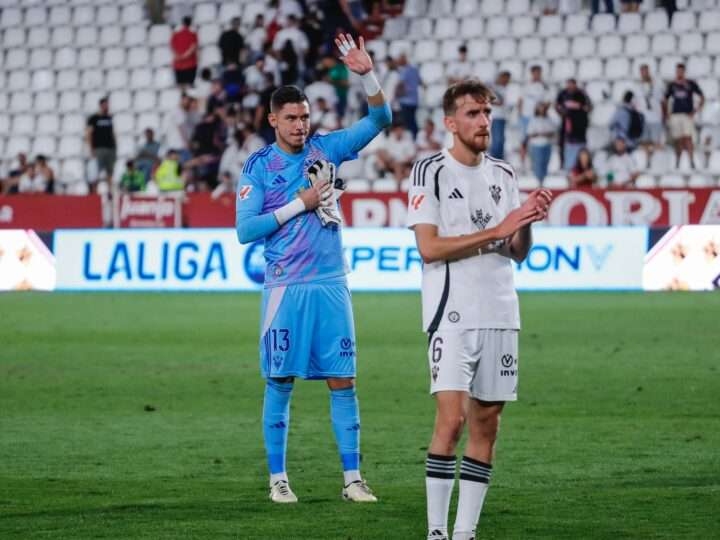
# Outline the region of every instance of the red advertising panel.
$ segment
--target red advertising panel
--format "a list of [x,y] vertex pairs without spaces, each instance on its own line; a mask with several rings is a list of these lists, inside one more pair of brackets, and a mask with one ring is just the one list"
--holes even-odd
[[83,196],[43,195],[19,195],[0,196],[0,229],[33,229],[41,231],[49,231],[59,228],[98,228],[103,227],[101,198],[97,195]]
[[145,228],[149,227],[166,228],[182,227],[182,203],[184,196],[183,192],[153,196],[149,196],[137,194],[124,194],[115,198],[113,204],[113,223],[115,228]]
[[184,224],[188,227],[234,227],[235,219],[235,194],[223,194],[218,197],[213,198],[210,193],[194,193],[188,195],[184,207]]
[[[588,225],[592,226],[617,225],[667,226],[690,224],[720,224],[720,189],[703,188],[699,189],[601,190],[555,190],[548,216],[548,223],[552,225]],[[346,225],[367,227],[372,226],[404,226],[407,213],[407,195],[403,193],[347,193],[340,200]]]

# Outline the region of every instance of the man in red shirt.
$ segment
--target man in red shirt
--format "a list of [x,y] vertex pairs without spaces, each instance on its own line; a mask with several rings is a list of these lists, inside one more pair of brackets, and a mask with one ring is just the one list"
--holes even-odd
[[170,44],[174,55],[173,64],[177,84],[184,90],[193,85],[196,75],[198,64],[198,38],[196,33],[190,28],[192,21],[191,17],[184,17],[182,20],[182,28],[173,33]]

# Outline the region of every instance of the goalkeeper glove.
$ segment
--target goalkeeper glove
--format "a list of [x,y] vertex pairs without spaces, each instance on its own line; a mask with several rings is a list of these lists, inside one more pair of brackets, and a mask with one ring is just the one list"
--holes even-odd
[[313,187],[328,183],[333,186],[333,190],[328,198],[323,201],[314,211],[320,220],[323,227],[334,225],[339,226],[341,221],[336,202],[345,187],[344,181],[336,178],[336,168],[334,164],[325,160],[317,160],[308,167],[308,177]]

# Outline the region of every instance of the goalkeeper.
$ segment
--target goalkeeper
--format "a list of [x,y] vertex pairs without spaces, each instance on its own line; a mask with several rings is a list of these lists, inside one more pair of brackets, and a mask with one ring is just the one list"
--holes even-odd
[[252,154],[246,162],[239,182],[236,201],[236,230],[241,244],[264,239],[266,267],[261,313],[260,360],[261,372],[266,381],[263,411],[263,430],[270,476],[270,500],[280,503],[298,502],[290,487],[286,470],[286,453],[289,424],[289,405],[295,377],[325,380],[330,391],[330,417],[344,472],[343,499],[356,502],[376,502],[375,498],[360,474],[360,421],[354,380],[356,371],[356,348],[354,326],[341,241],[340,219],[337,204],[343,185],[335,176],[335,168],[344,161],[353,159],[391,120],[391,112],[372,69],[373,65],[361,38],[357,46],[350,35],[341,35],[336,41],[342,60],[351,71],[360,75],[368,96],[369,114],[349,128],[309,138],[309,105],[306,96],[295,86],[284,86],[273,92],[268,120],[275,131],[276,142]]

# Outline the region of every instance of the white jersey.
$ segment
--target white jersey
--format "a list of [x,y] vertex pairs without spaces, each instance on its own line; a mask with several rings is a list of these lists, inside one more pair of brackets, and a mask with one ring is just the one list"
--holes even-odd
[[[416,162],[413,168],[409,193],[408,227],[412,228],[418,224],[430,224],[438,226],[438,235],[442,237],[467,235],[499,224],[510,211],[520,206],[518,187],[514,172],[509,164],[485,155],[479,166],[469,167],[460,163],[451,156],[446,148],[440,153]],[[439,261],[423,265],[422,284],[423,329],[427,332],[454,329],[519,329],[520,323],[518,300],[514,285],[512,260],[497,253],[485,252],[478,255],[454,261]]]

